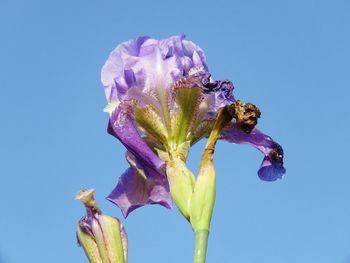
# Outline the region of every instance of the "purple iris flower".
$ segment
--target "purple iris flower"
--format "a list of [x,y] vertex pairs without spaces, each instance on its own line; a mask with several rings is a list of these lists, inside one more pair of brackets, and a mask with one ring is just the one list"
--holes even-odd
[[[187,156],[189,147],[209,134],[219,110],[226,105],[236,102],[233,93],[233,84],[228,80],[214,81],[209,73],[203,50],[192,42],[184,39],[184,35],[180,35],[161,40],[154,39],[147,37],[141,37],[122,43],[113,50],[103,68],[101,77],[109,105],[105,108],[110,115],[108,132],[121,141],[127,149],[126,156],[130,166],[121,176],[117,185],[108,197],[109,200],[119,206],[125,216],[135,209],[146,204],[160,204],[170,209],[172,203],[169,191],[169,185],[166,174],[166,162],[172,158],[179,158],[185,161]],[[234,120],[223,130],[220,138],[229,142],[239,144],[249,144],[255,147],[265,155],[258,174],[262,180],[273,181],[282,177],[285,172],[283,165],[283,151],[280,145],[255,128],[248,131]]]

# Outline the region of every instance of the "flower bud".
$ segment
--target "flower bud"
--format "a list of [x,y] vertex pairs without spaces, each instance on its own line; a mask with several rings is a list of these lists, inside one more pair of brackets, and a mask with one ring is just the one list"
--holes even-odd
[[209,230],[212,213],[215,201],[216,187],[216,176],[214,166],[212,160],[212,153],[206,149],[203,153],[199,172],[194,188],[191,201],[190,220],[192,227],[194,231],[201,230]]
[[119,220],[111,216],[103,215],[98,207],[94,198],[94,189],[83,189],[77,194],[76,199],[84,203],[87,213],[79,222],[77,229],[77,236],[79,244],[83,247],[85,253],[88,258],[90,263],[127,263],[127,236],[122,224]]
[[213,161],[213,157],[216,143],[222,130],[232,119],[234,117],[230,107],[224,107],[219,113],[209,137],[207,144],[201,158],[200,167],[191,200],[190,211],[190,220],[193,230],[197,232],[199,230],[205,230],[209,231],[212,214],[215,201],[216,187],[216,176]]
[[170,187],[170,192],[173,199],[175,203],[179,210],[186,219],[190,221],[190,207],[191,199],[195,182],[195,178],[191,171],[187,168],[184,162],[181,159],[178,158],[171,160],[167,163],[166,172]]

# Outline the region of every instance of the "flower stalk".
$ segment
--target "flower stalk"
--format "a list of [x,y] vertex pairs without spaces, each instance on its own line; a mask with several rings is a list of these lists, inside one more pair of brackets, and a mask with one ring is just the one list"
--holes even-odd
[[192,197],[191,204],[191,222],[195,235],[195,243],[194,263],[204,263],[206,258],[207,243],[208,241],[211,219],[215,202],[216,188],[216,177],[213,162],[213,157],[216,143],[219,138],[221,131],[233,117],[232,113],[229,109],[229,106],[225,106],[219,113],[209,137],[207,144],[201,158],[199,173]]
[[195,246],[194,263],[204,263],[206,258],[207,243],[208,241],[209,234],[209,230],[199,230],[195,231]]
[[191,201],[191,222],[195,235],[196,246],[195,244],[194,263],[205,263],[207,245],[211,219],[215,202],[216,188],[216,176],[213,161],[216,142],[220,137],[221,132],[230,121],[234,118],[244,126],[247,122],[250,126],[249,130],[253,129],[260,115],[259,111],[254,105],[254,111],[247,110],[249,111],[248,118],[245,108],[249,108],[250,110],[252,104],[245,104],[240,101],[238,101],[221,109],[218,115],[213,128],[210,134],[205,148],[201,157],[199,173],[194,189]]

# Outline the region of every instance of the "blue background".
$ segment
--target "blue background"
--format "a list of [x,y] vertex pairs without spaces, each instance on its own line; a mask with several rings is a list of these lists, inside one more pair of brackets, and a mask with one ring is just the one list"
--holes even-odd
[[[263,157],[257,150],[245,145],[218,144],[215,159],[217,171],[217,199],[212,225],[207,262],[272,263],[316,262],[321,263],[350,263],[350,206],[349,191],[350,181],[348,149],[350,145],[349,129],[350,2],[346,0],[249,1],[171,1],[63,0],[59,1],[19,0],[0,0],[0,128],[0,205],[0,263],[41,262],[86,262],[83,252],[76,244],[75,231],[77,222],[84,213],[82,205],[73,199],[80,186],[97,188],[96,196],[104,213],[122,217],[118,209],[104,199],[117,182],[118,177],[127,167],[123,145],[106,133],[107,115],[101,111],[106,104],[100,78],[100,70],[110,51],[120,42],[145,34],[158,38],[163,38],[183,32],[205,50],[210,70],[215,79],[231,79],[235,85],[235,97],[258,104],[263,114],[258,127],[284,145],[287,174],[284,179],[273,183],[261,182],[255,174]],[[183,220],[176,209],[169,210],[156,206],[150,206],[133,212],[125,222],[129,237],[129,262],[191,262],[194,242],[189,224]],[[192,148],[189,165],[194,171],[198,170],[199,157],[205,141]]]

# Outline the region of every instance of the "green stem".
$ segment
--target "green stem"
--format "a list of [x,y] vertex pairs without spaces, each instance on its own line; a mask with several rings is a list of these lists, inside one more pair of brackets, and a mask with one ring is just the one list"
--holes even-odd
[[209,234],[209,230],[204,229],[202,230],[196,230],[195,233],[195,246],[194,263],[205,263],[206,256],[207,244]]

